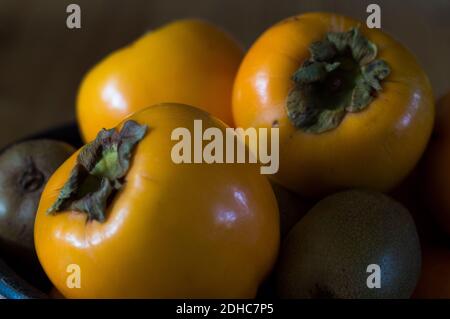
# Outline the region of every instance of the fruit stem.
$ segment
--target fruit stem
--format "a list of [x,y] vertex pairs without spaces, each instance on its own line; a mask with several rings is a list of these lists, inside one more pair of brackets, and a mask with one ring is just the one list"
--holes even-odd
[[42,187],[45,181],[45,178],[43,174],[36,166],[31,156],[26,159],[27,163],[25,171],[20,175],[19,182],[20,188],[23,192],[28,193],[34,192]]
[[293,75],[294,87],[289,94],[286,102],[287,115],[293,125],[305,132],[318,134],[337,128],[347,113],[359,112],[368,106],[382,89],[381,83],[390,73],[390,68],[387,62],[376,58],[378,53],[377,46],[362,35],[358,28],[353,28],[347,32],[331,32],[327,34],[324,40],[312,43],[309,49],[311,56]]
[[76,163],[70,174],[69,178],[60,192],[58,197],[54,204],[48,209],[47,214],[56,214],[67,210],[71,210],[86,213],[88,216],[88,221],[95,220],[101,222],[105,221],[107,204],[111,201],[114,193],[122,187],[127,172],[128,172],[133,148],[142,140],[147,130],[147,126],[141,125],[131,120],[127,120],[124,124],[120,132],[118,132],[114,129],[106,130],[101,130],[94,141],[84,146],[78,155]]

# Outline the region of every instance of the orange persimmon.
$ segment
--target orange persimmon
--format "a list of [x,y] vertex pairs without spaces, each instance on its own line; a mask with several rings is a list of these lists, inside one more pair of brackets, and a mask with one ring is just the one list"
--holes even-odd
[[[40,262],[56,288],[67,298],[254,298],[259,285],[270,272],[277,256],[279,241],[279,218],[276,200],[268,180],[260,173],[258,164],[175,164],[170,155],[175,142],[170,139],[173,130],[180,127],[193,131],[195,118],[201,120],[205,129],[212,127],[219,128],[225,135],[225,125],[205,112],[195,108],[176,104],[162,104],[137,112],[115,129],[103,130],[94,142],[88,144],[65,162],[50,179],[41,197],[35,225],[35,245]],[[79,267],[79,288],[68,287],[67,282],[70,274],[66,271],[71,264]]]
[[77,99],[77,117],[81,133],[86,142],[93,140],[100,129],[114,127],[127,116],[134,112],[154,104],[168,102],[182,103],[196,106],[214,115],[228,124],[232,126],[231,103],[231,95],[234,78],[243,55],[243,49],[226,33],[212,24],[198,20],[187,19],[176,21],[149,32],[133,43],[111,54],[90,70],[81,83]]
[[241,127],[280,127],[280,168],[274,179],[285,187],[307,196],[321,196],[343,188],[368,188],[380,191],[388,191],[397,185],[413,169],[423,152],[430,136],[434,118],[434,100],[429,80],[413,55],[401,44],[379,29],[369,29],[358,21],[337,14],[321,13],[309,13],[287,19],[276,24],[263,33],[246,54],[238,72],[233,91],[233,112],[235,125]]

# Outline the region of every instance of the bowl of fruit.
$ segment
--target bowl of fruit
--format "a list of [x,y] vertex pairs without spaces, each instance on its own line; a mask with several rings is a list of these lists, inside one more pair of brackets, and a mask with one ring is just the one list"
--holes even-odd
[[5,298],[207,298],[370,299],[449,298],[450,292],[434,270],[447,274],[450,262],[447,235],[450,231],[449,171],[450,147],[450,97],[435,103],[430,80],[412,52],[389,34],[351,18],[333,13],[306,13],[286,19],[266,29],[246,52],[231,35],[211,23],[195,19],[181,19],[146,33],[130,45],[111,53],[86,73],[80,85],[76,101],[76,122],[11,143],[0,152],[0,295]]

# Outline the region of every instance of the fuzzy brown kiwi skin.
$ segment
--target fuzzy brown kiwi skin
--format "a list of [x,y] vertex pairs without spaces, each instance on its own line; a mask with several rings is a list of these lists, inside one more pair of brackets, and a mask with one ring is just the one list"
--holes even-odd
[[[419,240],[414,222],[408,211],[399,203],[382,194],[363,190],[354,190],[338,193],[326,198],[313,207],[301,221],[294,226],[282,246],[279,262],[276,272],[278,297],[287,298],[409,298],[413,292],[419,278],[421,266],[421,254]],[[378,264],[381,268],[381,288],[368,289],[366,280],[370,274],[366,272],[368,264]]]
[[41,194],[48,179],[59,166],[75,151],[73,147],[63,142],[45,139],[26,141],[10,146],[0,154],[0,251],[23,262],[35,261],[33,233],[35,215]]

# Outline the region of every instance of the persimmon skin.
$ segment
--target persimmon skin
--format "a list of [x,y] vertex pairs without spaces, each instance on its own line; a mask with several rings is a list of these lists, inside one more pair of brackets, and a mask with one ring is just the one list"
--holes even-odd
[[[389,191],[401,182],[415,166],[424,151],[432,130],[434,117],[434,102],[431,86],[427,77],[412,54],[398,42],[380,30],[366,28],[363,23],[337,14],[321,13],[309,13],[287,19],[276,24],[263,33],[246,54],[237,75],[233,92],[233,113],[235,125],[239,127],[269,127],[276,126],[280,128],[280,170],[273,178],[280,184],[305,196],[318,197],[346,188],[367,188],[379,191]],[[327,32],[343,32],[358,26],[365,37],[378,46],[378,58],[386,61],[392,70],[390,76],[381,83],[383,90],[367,108],[360,112],[347,114],[338,127],[320,134],[306,133],[296,128],[288,118],[285,107],[287,97],[294,84],[292,76],[310,55],[308,48],[314,42],[323,40]]]
[[421,275],[412,298],[417,299],[450,299],[450,251],[446,248],[440,247],[428,246],[423,248],[422,267]]
[[93,140],[100,129],[114,127],[127,116],[141,109],[157,103],[173,102],[194,105],[214,115],[228,124],[232,126],[231,103],[231,95],[234,78],[243,55],[243,50],[239,44],[226,33],[210,23],[198,20],[186,19],[173,22],[145,34],[130,45],[112,53],[90,70],[81,83],[77,99],[77,117],[80,129],[85,142]]
[[[202,120],[204,129],[211,127],[219,127],[225,135],[225,125],[205,112],[195,108],[176,104],[164,104],[151,107],[139,112],[128,118],[148,127],[148,132],[136,147],[124,185],[107,209],[105,222],[87,221],[87,214],[70,211],[62,211],[55,215],[46,214],[47,210],[55,201],[75,164],[76,154],[67,160],[50,179],[42,195],[35,224],[35,240],[38,257],[44,269],[56,288],[67,298],[250,298],[255,297],[259,284],[270,272],[277,256],[279,243],[279,219],[277,203],[269,182],[260,172],[258,164],[175,164],[171,158],[171,150],[176,141],[171,141],[171,133],[175,128],[184,127],[193,132],[195,118]],[[79,264],[81,272],[81,289],[71,289],[66,286],[68,274],[66,270],[69,264]]]

